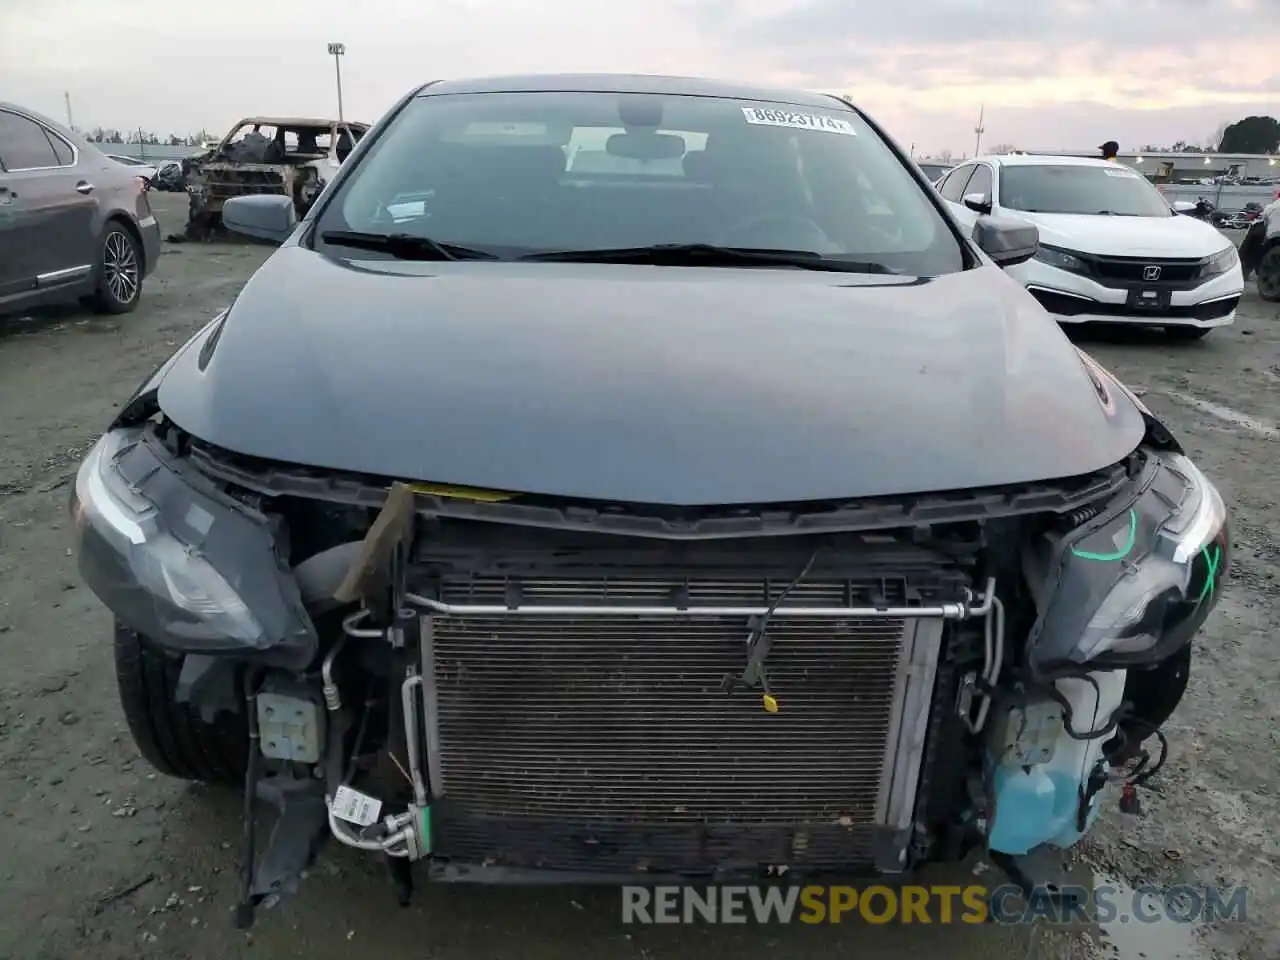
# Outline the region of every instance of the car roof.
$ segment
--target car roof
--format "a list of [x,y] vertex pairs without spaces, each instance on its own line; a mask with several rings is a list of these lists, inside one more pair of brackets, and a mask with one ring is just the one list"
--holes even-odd
[[1096,167],[1115,167],[1115,162],[1097,158],[1062,155],[1018,154],[980,156],[974,159],[1000,166],[1037,166],[1042,165]]
[[50,117],[33,110],[11,102],[0,101],[0,108],[25,116],[30,119],[34,120],[52,130],[73,145],[79,155],[92,154],[102,155],[102,151],[97,144],[88,140],[78,131]]
[[77,136],[76,132],[51,118],[31,109],[10,102],[0,101],[0,108],[23,115],[55,130],[65,136]]
[[[245,125],[254,124],[290,127],[319,127],[328,128],[340,123],[337,119],[277,116],[252,116],[241,119],[234,125],[233,129],[237,129]],[[343,125],[359,128],[367,128],[369,124],[357,121],[343,120]]]
[[425,85],[417,92],[418,97],[456,94],[535,92],[575,92],[626,93],[715,97],[779,102],[814,107],[848,106],[836,96],[798,89],[773,87],[694,77],[607,73],[603,74],[540,74],[500,76],[436,81]]

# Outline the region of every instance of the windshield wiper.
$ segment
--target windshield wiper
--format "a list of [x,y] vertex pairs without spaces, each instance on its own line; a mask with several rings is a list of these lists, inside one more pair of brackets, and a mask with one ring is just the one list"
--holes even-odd
[[498,256],[489,252],[449,243],[440,242],[424,236],[402,233],[385,234],[370,232],[334,230],[321,233],[320,238],[327,243],[388,253],[397,259],[434,261],[441,260],[496,260]]
[[517,258],[526,261],[597,263],[640,263],[669,266],[781,266],[820,271],[877,274],[899,274],[896,270],[877,262],[839,259],[810,251],[728,247],[699,243],[686,244],[668,243],[641,247],[550,251],[527,255]]

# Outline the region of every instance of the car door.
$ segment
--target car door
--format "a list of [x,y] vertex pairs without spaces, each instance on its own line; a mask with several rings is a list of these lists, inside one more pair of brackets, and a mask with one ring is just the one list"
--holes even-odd
[[97,204],[92,183],[77,167],[77,151],[71,143],[28,116],[0,109],[0,162],[5,172],[5,216],[0,229],[6,234],[0,245],[10,256],[0,257],[8,293],[83,281],[91,273],[95,262],[97,239],[95,232]]
[[26,289],[34,286],[34,278],[29,276],[19,232],[17,194],[10,189],[11,177],[0,163],[0,303]]
[[965,164],[957,167],[948,174],[937,184],[937,188],[953,215],[959,216],[961,205],[960,201],[964,188],[972,174],[974,168],[972,164]]
[[991,167],[984,163],[970,164],[969,173],[963,178],[963,182],[953,186],[950,180],[947,185],[950,189],[944,194],[952,211],[964,226],[972,228],[983,211],[973,209],[966,203],[966,199],[975,200],[980,196],[991,202],[993,191],[993,173]]

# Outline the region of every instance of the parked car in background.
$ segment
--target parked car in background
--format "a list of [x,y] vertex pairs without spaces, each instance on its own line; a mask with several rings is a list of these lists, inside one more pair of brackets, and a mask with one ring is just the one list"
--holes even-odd
[[121,155],[107,154],[108,158],[122,165],[129,167],[135,175],[142,176],[149,181],[153,180],[158,170],[157,166],[136,158]]
[[[413,860],[432,878],[490,882],[761,878],[869,871],[898,875],[981,848],[1041,885],[1040,854],[1074,845],[1099,817],[1109,781],[1137,787],[1141,746],[1168,718],[1185,688],[1192,638],[1219,597],[1217,574],[1230,568],[1225,508],[1216,490],[1133,394],[1073,345],[1031,296],[1001,270],[1035,254],[1036,227],[983,215],[963,229],[905,154],[864,112],[837,96],[665,76],[528,76],[435,82],[409,92],[357,148],[301,222],[288,194],[233,196],[221,210],[227,228],[282,244],[228,305],[137,390],[79,468],[72,507],[82,576],[117,619],[113,635],[123,711],[140,751],[163,773],[289,799],[255,859],[256,820],[248,807],[241,907],[291,887],[321,836],[387,856],[405,897]],[[569,165],[574,142],[622,162]]]
[[161,245],[160,229],[149,203],[147,181],[127,165],[116,162],[69,128],[38,114],[10,104],[0,103],[0,312],[9,312],[60,300],[84,298],[106,313],[124,313],[136,307],[145,280],[156,263]]
[[156,173],[151,182],[153,189],[168,192],[182,192],[185,188],[185,178],[181,160],[165,160],[158,164]]
[[1039,155],[1010,155],[975,159],[958,167],[938,186],[945,201],[961,223],[973,224],[979,216],[1014,215],[1037,225],[1041,244],[1034,258],[1009,270],[1060,323],[1098,322],[1162,326],[1172,338],[1195,339],[1232,322],[1245,283],[1235,245],[1206,221],[1177,214],[1166,200],[1143,176],[1122,165],[1100,159]]
[[258,116],[239,120],[220,143],[205,153],[183,161],[183,174],[190,199],[186,237],[197,240],[222,231],[221,208],[226,199],[242,195],[277,194],[291,197],[297,216],[304,216],[320,192],[370,126],[365,123],[291,117]]

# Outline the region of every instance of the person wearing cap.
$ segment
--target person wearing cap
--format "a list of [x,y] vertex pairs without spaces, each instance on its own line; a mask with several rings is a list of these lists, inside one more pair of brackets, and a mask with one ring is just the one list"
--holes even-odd
[[1099,147],[1102,159],[1110,161],[1116,161],[1118,154],[1119,146],[1116,141],[1107,141]]

